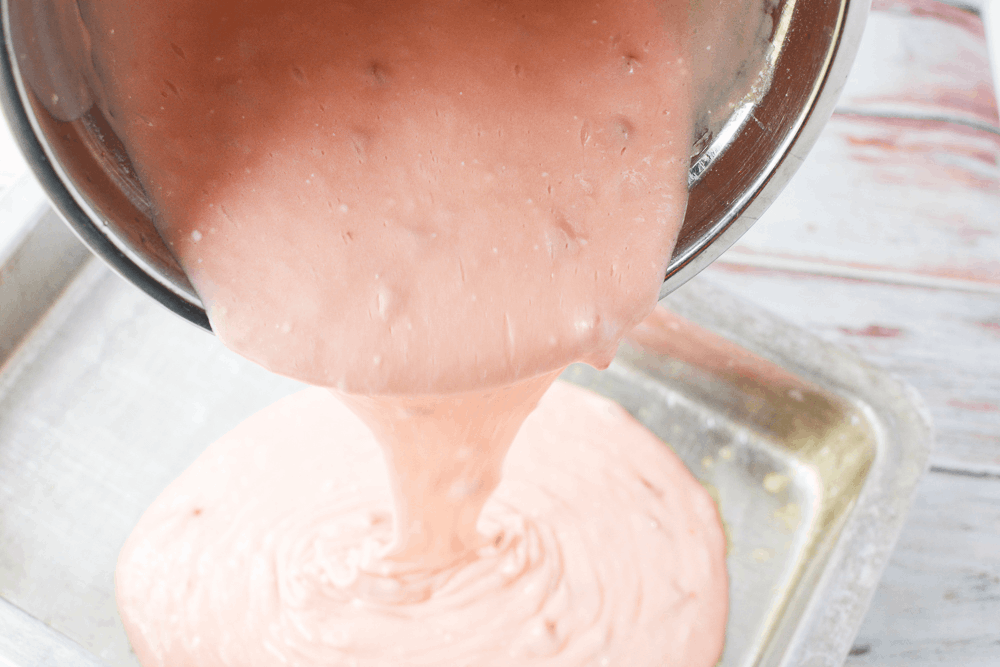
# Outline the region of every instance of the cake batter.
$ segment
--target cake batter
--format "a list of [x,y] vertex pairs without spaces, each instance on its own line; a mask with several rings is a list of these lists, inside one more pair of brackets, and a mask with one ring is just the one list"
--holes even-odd
[[117,586],[123,621],[143,665],[547,665],[710,666],[720,655],[726,607],[722,535],[712,503],[664,445],[603,399],[560,385],[542,398],[557,374],[574,360],[606,366],[620,338],[652,310],[684,212],[691,129],[687,4],[679,0],[408,1],[108,0],[79,4],[90,35],[104,112],[121,136],[158,212],[157,225],[204,301],[215,331],[227,346],[276,372],[332,390],[311,390],[263,412],[212,447],[148,512],[122,551]]
[[148,510],[120,556],[119,605],[137,655],[144,666],[197,667],[351,666],[548,667],[711,667],[719,658],[726,615],[725,545],[713,502],[665,445],[611,401],[558,381],[526,420],[504,464],[503,479],[479,518],[479,537],[459,559],[446,566],[413,570],[386,563],[379,555],[392,541],[393,505],[383,459],[369,429],[327,391],[313,388],[284,400],[249,419],[212,446]]

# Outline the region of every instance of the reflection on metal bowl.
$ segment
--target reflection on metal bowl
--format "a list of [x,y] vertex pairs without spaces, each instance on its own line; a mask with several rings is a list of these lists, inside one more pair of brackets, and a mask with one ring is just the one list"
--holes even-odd
[[[760,217],[801,163],[833,109],[857,49],[869,7],[867,0],[693,0],[691,12],[695,98],[699,111],[689,177],[690,195],[686,217],[661,291],[661,297],[677,288],[723,253]],[[54,204],[82,240],[124,277],[175,312],[206,329],[210,328],[202,303],[154,227],[152,207],[122,145],[97,106],[89,104],[88,89],[66,73],[85,59],[77,52],[86,47],[74,35],[73,17],[80,18],[72,0],[0,0],[4,48],[0,54],[0,98],[14,134]],[[728,37],[724,58],[703,41],[721,33]]]

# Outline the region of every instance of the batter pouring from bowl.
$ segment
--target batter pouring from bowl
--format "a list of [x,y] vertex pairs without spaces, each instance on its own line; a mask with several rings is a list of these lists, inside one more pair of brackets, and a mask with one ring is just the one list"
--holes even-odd
[[214,445],[151,507],[122,552],[117,578],[121,614],[141,663],[149,665],[713,665],[720,655],[726,608],[723,538],[712,502],[666,448],[613,404],[564,385],[543,396],[564,366],[578,360],[605,367],[622,336],[651,312],[684,211],[691,124],[687,3],[676,0],[460,2],[111,0],[79,4],[90,40],[102,108],[123,141],[157,210],[157,226],[206,304],[215,331],[227,346],[274,371],[333,391],[311,390],[271,407]]

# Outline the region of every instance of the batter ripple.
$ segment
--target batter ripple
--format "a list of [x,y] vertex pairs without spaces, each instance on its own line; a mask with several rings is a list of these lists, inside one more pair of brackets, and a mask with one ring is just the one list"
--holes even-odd
[[213,445],[150,507],[121,553],[117,582],[120,611],[137,655],[145,667],[381,666],[546,666],[707,667],[719,659],[727,609],[724,539],[714,504],[672,451],[616,404],[575,386],[557,382],[524,423],[505,461],[501,483],[483,509],[477,543],[449,565],[424,571],[383,557],[393,540],[392,499],[382,452],[367,427],[328,391],[309,388],[251,417]]

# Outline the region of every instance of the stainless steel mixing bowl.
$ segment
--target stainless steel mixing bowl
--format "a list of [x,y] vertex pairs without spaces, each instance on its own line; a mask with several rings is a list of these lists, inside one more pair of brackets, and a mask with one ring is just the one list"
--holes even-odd
[[[829,117],[849,72],[864,26],[871,0],[760,0],[769,36],[762,48],[750,48],[723,79],[746,81],[726,94],[703,96],[689,175],[690,197],[686,218],[661,291],[661,297],[677,288],[722,254],[762,215],[797,169]],[[211,329],[202,303],[153,226],[153,209],[121,143],[97,107],[88,104],[88,91],[65,84],[67,62],[84,56],[64,18],[76,12],[76,0],[0,0],[4,49],[0,50],[0,99],[14,135],[56,207],[86,245],[130,281],[175,312],[206,329]],[[692,0],[692,13],[714,18],[727,11],[726,22],[752,21],[740,10],[748,5],[737,0]],[[693,59],[696,79],[699,62],[712,63],[696,53]]]

